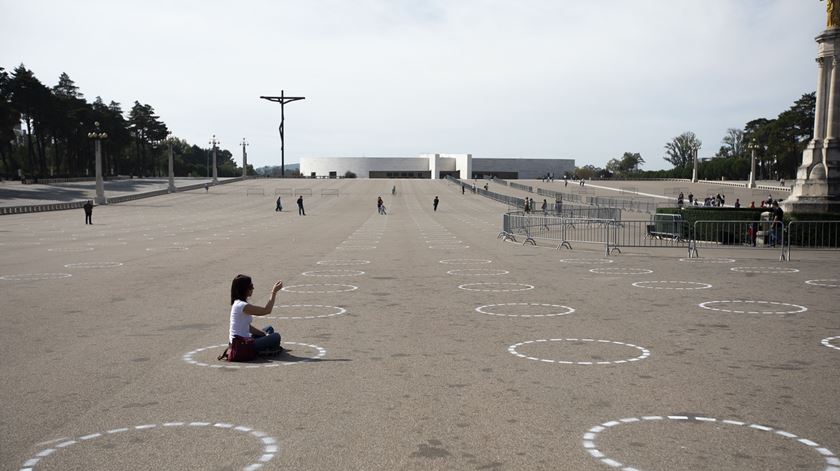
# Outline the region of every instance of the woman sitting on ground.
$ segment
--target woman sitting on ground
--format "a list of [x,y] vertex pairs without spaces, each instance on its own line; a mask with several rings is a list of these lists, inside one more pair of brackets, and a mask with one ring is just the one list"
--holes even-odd
[[283,286],[282,281],[277,281],[273,286],[269,300],[264,307],[249,304],[247,300],[253,294],[254,288],[251,277],[239,274],[234,278],[231,287],[231,301],[229,342],[233,341],[234,335],[246,338],[253,337],[255,340],[254,347],[257,353],[275,351],[280,350],[281,336],[269,325],[263,330],[250,325],[254,316],[264,316],[270,314],[274,306],[276,294]]

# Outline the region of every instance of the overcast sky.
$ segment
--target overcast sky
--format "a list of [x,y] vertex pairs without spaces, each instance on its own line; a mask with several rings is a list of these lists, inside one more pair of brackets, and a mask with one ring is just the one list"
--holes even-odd
[[22,62],[50,87],[62,72],[68,73],[90,102],[97,96],[122,103],[127,112],[135,100],[152,105],[175,135],[205,148],[212,133],[241,161],[241,151],[234,147],[245,137],[249,142],[249,162],[257,166],[280,164],[280,105],[259,99],[260,94],[306,96],[305,100],[286,105],[286,163],[298,162],[301,157],[337,156],[410,157],[425,153],[470,153],[475,157],[572,158],[579,165],[602,165],[626,151],[642,153],[646,169],[671,168],[663,158],[665,143],[685,131],[694,131],[703,142],[701,157],[715,154],[727,129],[761,117],[773,118],[816,87],[816,36],[825,28],[825,4],[814,0],[452,0],[250,0],[241,2],[197,0],[89,1],[0,0],[0,66],[10,70]]

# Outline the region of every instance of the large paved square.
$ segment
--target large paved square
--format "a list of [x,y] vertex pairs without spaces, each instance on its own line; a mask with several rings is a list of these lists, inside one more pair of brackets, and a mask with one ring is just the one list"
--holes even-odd
[[[398,181],[374,180],[256,180],[95,208],[92,227],[84,225],[82,210],[2,216],[0,278],[3,306],[0,423],[2,469],[274,469],[318,470],[467,469],[670,470],[681,469],[782,470],[840,470],[840,323],[837,312],[840,286],[836,252],[802,253],[792,262],[779,262],[763,251],[736,250],[705,253],[690,263],[679,250],[642,250],[606,257],[598,247],[553,248],[524,246],[496,239],[505,207],[442,181]],[[227,337],[230,281],[238,272],[254,276],[254,303],[264,303],[275,279],[285,282],[270,320],[291,352],[246,365],[217,362]],[[305,194],[306,217],[297,214],[293,197],[284,196],[284,212],[273,211],[277,189]],[[389,214],[377,215],[375,201],[381,194]],[[338,189],[339,196],[320,196],[323,189]]]

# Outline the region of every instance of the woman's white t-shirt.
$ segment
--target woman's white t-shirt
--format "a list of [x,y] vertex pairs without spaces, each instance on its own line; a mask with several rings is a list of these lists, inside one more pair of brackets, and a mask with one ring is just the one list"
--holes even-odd
[[244,313],[244,308],[248,303],[241,300],[235,300],[231,308],[230,317],[230,324],[229,341],[232,341],[234,336],[239,336],[249,338],[250,336],[250,326],[253,316]]

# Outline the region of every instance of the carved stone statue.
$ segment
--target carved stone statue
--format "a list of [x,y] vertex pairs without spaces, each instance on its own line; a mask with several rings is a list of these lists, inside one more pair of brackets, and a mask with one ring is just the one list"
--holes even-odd
[[840,3],[840,0],[826,0],[827,14],[827,28],[833,28],[840,27],[840,9],[838,3]]

